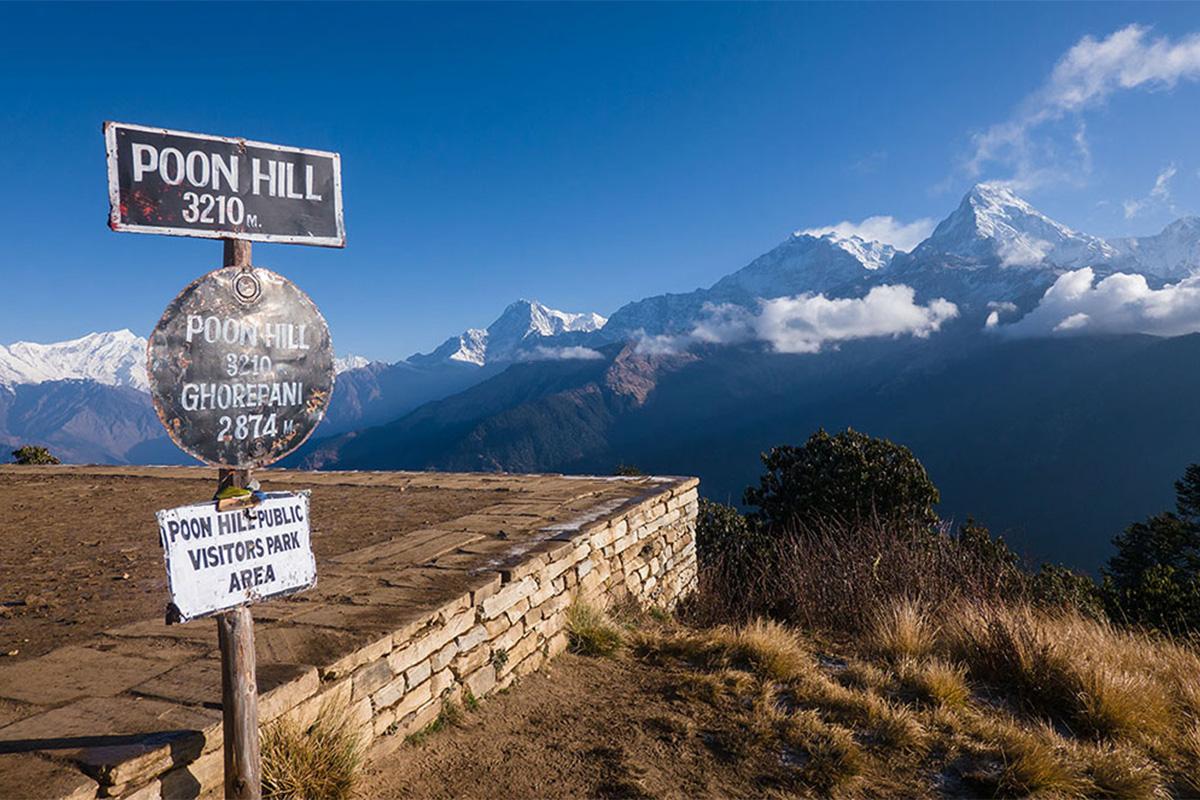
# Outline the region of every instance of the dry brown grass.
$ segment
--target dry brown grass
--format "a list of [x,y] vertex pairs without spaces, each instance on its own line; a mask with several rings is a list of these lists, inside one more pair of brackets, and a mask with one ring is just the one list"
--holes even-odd
[[1133,749],[1108,745],[1094,748],[1086,756],[1090,776],[1094,786],[1093,796],[1123,800],[1148,800],[1165,795],[1165,787],[1160,770],[1149,758]]
[[900,666],[900,676],[904,686],[915,694],[917,698],[929,704],[957,709],[965,707],[972,696],[966,681],[966,668],[959,664],[951,663],[935,657],[922,662],[908,662]]
[[322,706],[314,723],[306,728],[286,716],[263,728],[261,743],[262,795],[270,800],[346,800],[352,796],[363,757],[360,739],[350,723],[348,708],[343,704],[328,702]]
[[1093,786],[1085,775],[1081,765],[1070,757],[1069,750],[1052,730],[1040,726],[1030,729],[1009,728],[997,742],[1004,762],[997,783],[998,793],[1007,796],[1046,795],[1068,797],[1087,797]]
[[742,626],[663,629],[630,637],[637,656],[676,664],[682,670],[679,694],[691,701],[711,703],[742,719],[758,755],[774,753],[787,764],[800,793],[834,796],[928,795],[946,791],[929,780],[940,775],[968,795],[1136,798],[1200,796],[1200,659],[1189,645],[1122,629],[1080,615],[995,606],[964,606],[933,621],[918,604],[902,600],[891,610],[874,615],[869,634],[836,647],[826,639],[819,647],[787,626],[758,621]]
[[903,600],[893,605],[882,607],[873,615],[872,624],[865,637],[865,644],[867,648],[892,661],[920,658],[930,653],[936,641],[937,629],[923,608],[915,601]]
[[585,603],[576,602],[568,609],[567,626],[570,647],[572,651],[583,655],[596,656],[610,656],[623,646],[624,640],[622,632],[603,611]]

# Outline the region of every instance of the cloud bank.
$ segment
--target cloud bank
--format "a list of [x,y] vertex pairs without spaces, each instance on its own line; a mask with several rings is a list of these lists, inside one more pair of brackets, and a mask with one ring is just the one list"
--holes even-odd
[[1022,336],[1039,336],[1076,333],[1139,333],[1164,336],[1176,336],[1200,331],[1200,276],[1187,278],[1159,289],[1150,288],[1143,275],[1116,273],[1097,282],[1091,267],[1064,273],[1046,292],[1036,308],[1020,320],[1011,324],[991,327],[1009,335]]
[[703,317],[688,335],[643,337],[638,346],[642,352],[661,354],[682,351],[695,344],[731,344],[762,340],[778,353],[816,353],[827,345],[863,338],[911,336],[926,338],[959,313],[956,305],[940,297],[925,305],[916,304],[914,288],[902,285],[884,285],[873,288],[862,298],[835,299],[809,294],[760,301],[756,311],[730,304],[705,304]]
[[[1173,40],[1167,37],[1152,37],[1149,27],[1133,24],[1114,32],[1105,38],[1083,37],[1061,57],[1042,86],[1021,103],[1011,118],[973,136],[973,151],[966,164],[967,173],[976,178],[988,162],[1003,165],[1013,172],[1009,182],[1016,188],[1027,188],[1064,175],[1064,149],[1074,157],[1073,169],[1087,174],[1091,159],[1082,112],[1104,104],[1113,94],[1133,90],[1170,89],[1180,82],[1200,79],[1200,33]],[[1069,123],[1063,131],[1054,129],[1065,122]]]
[[835,225],[802,230],[797,233],[818,236],[833,233],[846,237],[857,236],[868,241],[877,241],[890,245],[899,251],[910,251],[931,234],[936,224],[933,219],[925,218],[918,219],[910,223],[904,223],[891,216],[882,215],[869,217],[860,222],[842,221]]
[[559,347],[549,347],[540,345],[518,354],[519,361],[573,360],[594,360],[603,359],[604,355],[596,350],[581,346]]

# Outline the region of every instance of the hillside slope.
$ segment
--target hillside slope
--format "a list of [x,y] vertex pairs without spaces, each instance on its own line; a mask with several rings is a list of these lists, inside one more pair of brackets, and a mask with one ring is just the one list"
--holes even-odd
[[1170,339],[1137,336],[1003,341],[985,337],[941,343],[858,342],[834,352],[803,356],[776,355],[757,348],[714,348],[700,357],[651,360],[608,347],[605,361],[521,364],[457,396],[427,405],[392,424],[318,443],[305,461],[308,466],[360,469],[420,468],[525,471],[609,472],[622,462],[656,474],[699,474],[707,496],[734,503],[759,470],[757,455],[775,444],[802,442],[814,429],[853,427],[910,445],[943,492],[942,514],[960,519],[971,513],[1033,556],[1093,569],[1106,557],[1109,539],[1130,521],[1170,506],[1172,481],[1200,454],[1200,425],[1196,425],[1192,398],[1200,395],[1200,372],[1179,366],[1200,363],[1200,334]]

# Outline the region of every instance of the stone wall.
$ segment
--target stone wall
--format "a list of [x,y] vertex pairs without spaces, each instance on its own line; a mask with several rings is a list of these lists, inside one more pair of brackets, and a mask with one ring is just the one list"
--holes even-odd
[[[644,607],[671,608],[694,584],[697,480],[648,478],[617,483],[621,492],[591,491],[588,503],[572,500],[573,517],[525,529],[491,531],[485,539],[441,551],[415,568],[393,567],[394,544],[369,547],[319,564],[319,595],[277,605],[287,609],[266,616],[259,628],[260,719],[264,724],[283,716],[309,725],[329,702],[347,705],[371,759],[394,751],[407,736],[434,721],[447,700],[460,701],[467,692],[482,699],[534,671],[567,647],[567,610],[576,600],[603,607],[629,599]],[[177,709],[164,706],[161,712],[178,714],[178,723],[196,728],[204,735],[172,743],[148,742],[114,755],[85,750],[83,757],[60,751],[27,756],[17,771],[48,770],[46,756],[82,767],[75,782],[55,771],[52,796],[154,798],[214,796],[221,793],[223,769],[219,711],[187,705]],[[325,631],[334,645],[306,664],[287,635],[292,627]],[[427,584],[434,603],[400,615],[388,593]],[[45,722],[28,732],[21,721],[0,729],[0,754],[6,739],[51,731]],[[31,776],[6,784],[12,766],[0,758],[0,796],[15,790]],[[62,736],[78,736],[84,732],[76,716],[59,720]],[[131,702],[148,712],[157,699],[140,696]],[[149,694],[174,698],[186,689],[168,687]],[[521,505],[508,501],[505,514],[522,514]],[[104,720],[92,719],[93,734],[103,731]],[[128,642],[139,633],[134,629],[121,633]],[[274,650],[290,649],[286,657],[271,657]],[[422,544],[412,539],[405,543],[408,552]],[[558,477],[554,489],[573,479]],[[533,505],[523,512],[537,519]]]

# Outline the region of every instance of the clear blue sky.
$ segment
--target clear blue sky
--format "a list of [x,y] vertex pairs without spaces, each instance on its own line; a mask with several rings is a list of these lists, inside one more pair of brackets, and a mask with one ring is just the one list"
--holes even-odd
[[[709,284],[779,242],[792,230],[887,214],[904,223],[945,216],[975,179],[1017,177],[1033,203],[1070,225],[1103,235],[1153,232],[1175,216],[1200,210],[1200,88],[1195,70],[1142,83],[1121,78],[1077,108],[1054,104],[1052,70],[1087,35],[1099,42],[1132,24],[1148,26],[1125,59],[1153,55],[1154,40],[1183,48],[1200,28],[1200,5],[381,5],[0,5],[0,161],[5,291],[0,341],[51,341],[124,326],[146,335],[174,293],[220,261],[218,242],[109,232],[101,121],[111,119],[340,151],[349,244],[345,250],[256,244],[255,263],[282,271],[310,293],[329,318],[337,350],[392,360],[432,347],[453,332],[489,323],[508,302],[524,295],[563,309],[611,312],[630,299]],[[977,160],[983,135],[1016,120],[1020,145]]]

